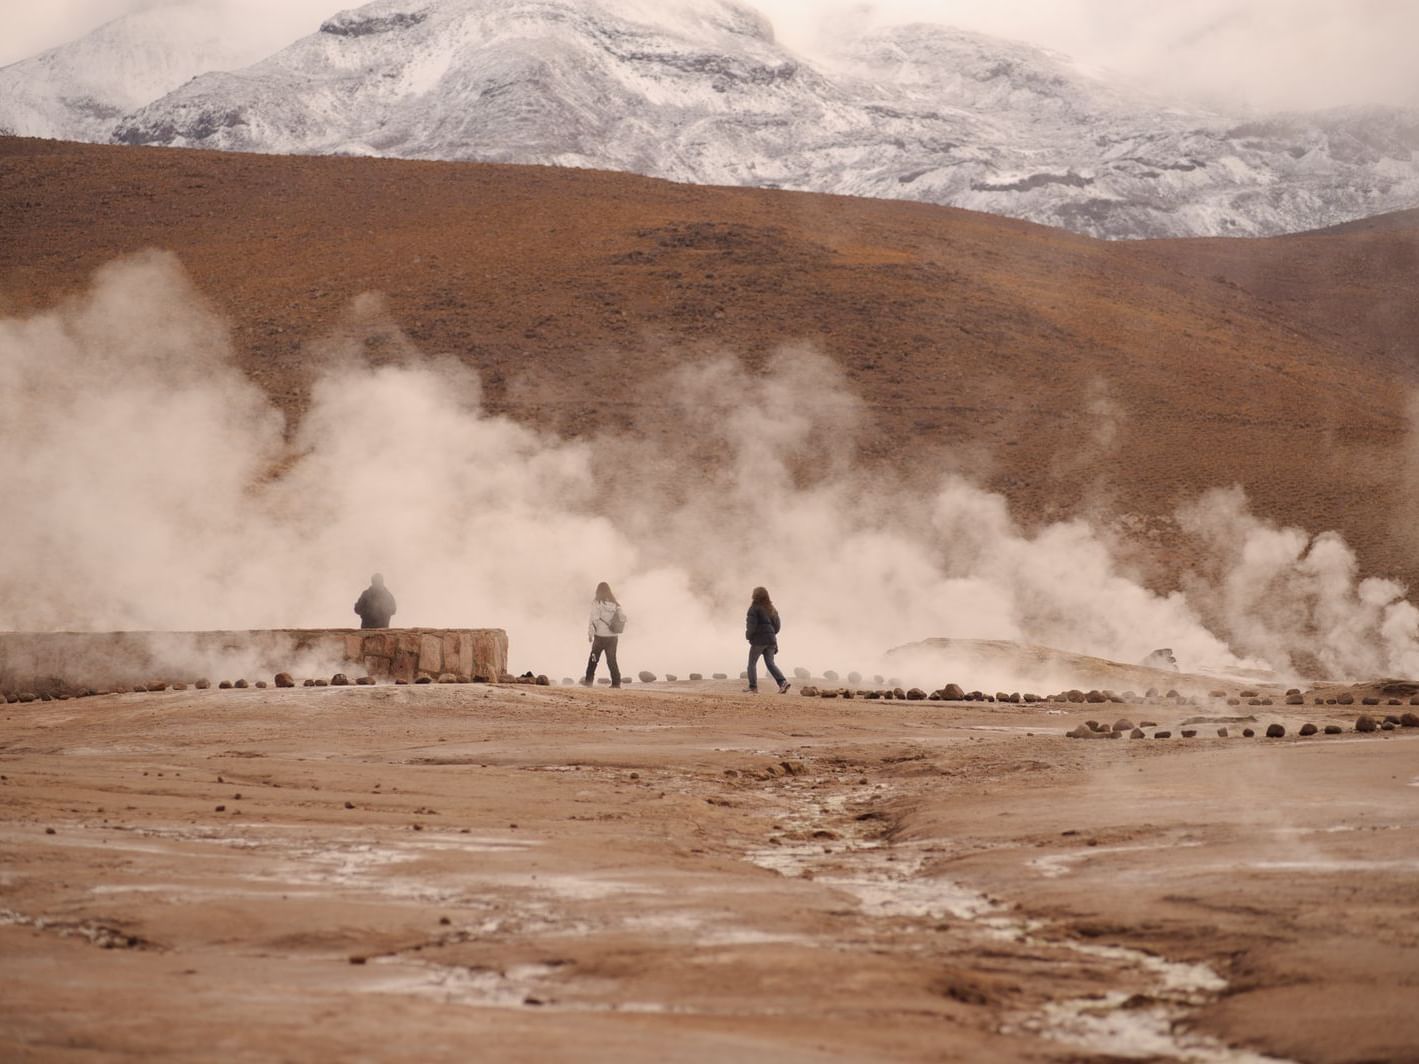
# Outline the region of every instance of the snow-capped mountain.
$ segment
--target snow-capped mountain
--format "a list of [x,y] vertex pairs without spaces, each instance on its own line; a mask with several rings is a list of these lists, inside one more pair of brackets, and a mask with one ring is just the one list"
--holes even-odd
[[1322,226],[1419,203],[1419,112],[1375,108],[1245,121],[1155,101],[1041,49],[934,25],[901,26],[854,37],[834,53],[810,62],[778,45],[767,19],[735,0],[378,0],[328,18],[317,31],[248,68],[199,76],[124,116],[111,129],[117,142],[283,153],[347,153],[431,159],[503,161],[624,170],[689,182],[770,186],[951,204],[1112,237],[1274,233]]
[[107,142],[118,119],[180,86],[186,81],[209,70],[246,66],[262,55],[251,46],[236,43],[211,21],[209,13],[189,5],[176,4],[144,10],[118,18],[77,40],[0,69],[0,132],[44,138]]

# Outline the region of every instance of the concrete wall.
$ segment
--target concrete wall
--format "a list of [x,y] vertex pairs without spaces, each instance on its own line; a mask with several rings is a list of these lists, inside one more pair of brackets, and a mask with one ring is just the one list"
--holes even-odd
[[443,673],[496,680],[507,673],[508,636],[502,629],[398,629],[376,630],[329,629],[192,632],[40,633],[0,633],[0,692],[74,693],[83,688],[103,690],[157,682],[271,680],[277,672],[289,672],[296,678],[329,678],[335,672],[411,681],[425,675],[436,679]]

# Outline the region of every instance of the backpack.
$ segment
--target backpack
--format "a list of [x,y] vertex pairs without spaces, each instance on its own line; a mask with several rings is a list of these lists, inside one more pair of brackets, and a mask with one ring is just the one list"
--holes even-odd
[[619,635],[624,631],[627,621],[625,613],[618,605],[608,623],[608,627],[613,634]]

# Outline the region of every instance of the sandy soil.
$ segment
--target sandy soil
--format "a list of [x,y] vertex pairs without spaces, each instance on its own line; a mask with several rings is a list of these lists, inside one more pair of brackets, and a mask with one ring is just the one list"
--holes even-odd
[[[737,693],[734,682],[623,690],[468,686],[179,692],[0,707],[0,1057],[9,1060],[972,1060],[1418,1060],[1419,736],[1412,731],[1307,738],[1078,741],[1061,736],[1091,708],[848,702]],[[1350,722],[1355,710],[1307,708],[1283,721]],[[1176,725],[1189,710],[1148,705],[1123,712]]]

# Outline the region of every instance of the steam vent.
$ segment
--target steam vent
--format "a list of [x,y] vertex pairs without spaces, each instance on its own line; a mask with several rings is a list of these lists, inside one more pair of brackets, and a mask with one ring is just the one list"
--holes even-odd
[[433,678],[445,673],[496,680],[507,672],[508,635],[501,629],[417,629],[373,630],[332,629],[183,632],[45,633],[0,633],[0,690],[58,694],[83,688],[103,689],[157,681],[191,682],[201,678],[271,678],[277,671],[314,677],[345,671],[387,680]]

